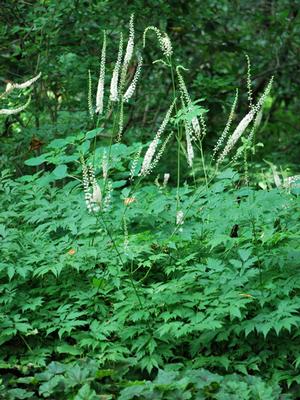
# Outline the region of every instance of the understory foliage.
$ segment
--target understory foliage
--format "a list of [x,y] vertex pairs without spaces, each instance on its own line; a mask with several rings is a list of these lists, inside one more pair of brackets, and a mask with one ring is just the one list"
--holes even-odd
[[[144,44],[158,36],[159,56],[154,68],[169,69],[173,86],[169,103],[155,123],[153,136],[147,144],[138,137],[131,143],[121,142],[127,109],[134,106],[133,95],[141,77],[128,74],[134,37],[132,16],[128,43],[122,65],[118,58],[119,78],[115,76],[115,105],[104,88],[109,89],[105,60],[109,45],[104,34],[96,103],[93,99],[92,82],[89,82],[89,111],[84,115],[90,128],[74,127],[73,131],[49,142],[44,151],[26,161],[27,174],[17,177],[8,169],[1,170],[0,189],[1,202],[0,223],[1,256],[0,263],[0,366],[1,372],[0,399],[27,399],[108,400],[112,399],[287,400],[298,399],[300,391],[300,271],[300,216],[299,183],[287,186],[268,180],[261,185],[253,174],[248,158],[256,149],[255,134],[264,104],[270,93],[270,83],[256,99],[252,99],[250,63],[248,70],[248,90],[249,108],[232,130],[232,117],[228,119],[221,141],[217,143],[215,159],[202,151],[206,133],[206,108],[191,99],[184,82],[184,68],[172,62],[172,48],[167,35],[151,27],[145,33]],[[166,161],[169,157],[174,162],[172,170],[165,170]],[[232,116],[237,98],[233,97]]]

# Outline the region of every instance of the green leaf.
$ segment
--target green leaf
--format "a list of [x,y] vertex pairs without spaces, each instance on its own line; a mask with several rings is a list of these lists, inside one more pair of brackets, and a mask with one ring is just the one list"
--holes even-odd
[[112,187],[116,189],[117,188],[123,187],[127,182],[126,180],[119,180],[121,181],[116,181],[112,183]]
[[69,144],[69,140],[67,139],[56,139],[52,141],[51,141],[47,147],[57,149],[62,148]]
[[10,281],[12,279],[15,273],[15,267],[13,265],[9,265],[7,269],[7,273]]
[[8,390],[8,398],[11,399],[16,399],[20,400],[25,399],[32,399],[35,394],[34,392],[29,392],[23,389],[17,388],[13,389]]
[[252,252],[251,249],[239,249],[238,252],[240,256],[242,261],[244,262],[248,260],[251,255]]
[[103,128],[96,128],[92,130],[87,132],[85,136],[86,139],[91,139],[95,137],[101,132],[103,131]]
[[83,385],[74,398],[74,400],[95,400],[99,399],[99,396],[96,396],[96,392],[90,388],[90,384],[87,383]]
[[230,168],[229,168],[222,172],[217,175],[217,179],[224,180],[222,179],[227,179],[231,180],[231,179],[235,178],[235,181],[238,177],[238,176],[237,172]]
[[57,352],[62,354],[67,353],[65,354],[78,355],[82,354],[82,351],[74,346],[72,346],[66,343],[56,347]]
[[79,147],[79,151],[81,151],[84,155],[90,148],[90,144],[91,144],[90,140],[85,140]]
[[31,158],[25,161],[25,164],[29,166],[36,166],[40,165],[46,161],[47,159],[46,154],[42,155],[38,156],[40,157]]
[[68,168],[67,165],[63,164],[61,164],[54,169],[53,174],[57,180],[62,179],[68,176],[67,171]]

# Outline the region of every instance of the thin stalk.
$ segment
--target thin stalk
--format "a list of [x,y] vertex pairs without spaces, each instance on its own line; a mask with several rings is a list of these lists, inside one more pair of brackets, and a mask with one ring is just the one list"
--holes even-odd
[[[255,222],[254,218],[251,219],[252,229],[254,240],[255,246],[258,247],[258,240],[257,233],[256,229]],[[262,288],[262,261],[259,254],[259,250],[257,253],[258,263],[259,271],[259,275],[260,285]]]
[[[176,202],[176,206],[177,212],[180,207],[180,198],[179,194],[180,180],[180,147],[181,133],[179,125],[177,128],[177,137],[176,135],[177,143],[177,187]],[[169,60],[169,63],[170,67],[172,84],[173,94],[173,100],[177,99],[176,98],[176,89],[174,71],[171,56]],[[175,109],[177,115],[178,110],[176,102],[175,103]]]
[[202,141],[200,141],[200,149],[202,164],[203,169],[204,173],[206,187],[208,188],[208,180],[206,168],[204,156],[202,144]]
[[[107,226],[106,222],[103,217],[104,216],[100,215],[101,220],[110,239],[113,245],[115,251],[120,261],[124,271],[125,271],[125,266],[124,262],[120,253],[113,237],[110,231]],[[132,274],[130,269],[129,278],[131,283],[137,298],[140,305],[141,309],[143,309],[143,304],[137,290],[133,280]]]

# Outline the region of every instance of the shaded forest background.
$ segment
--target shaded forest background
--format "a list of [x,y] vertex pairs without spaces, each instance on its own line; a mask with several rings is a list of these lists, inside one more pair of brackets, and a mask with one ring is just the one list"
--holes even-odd
[[[43,77],[35,86],[30,107],[20,115],[9,116],[1,120],[1,166],[12,164],[18,175],[24,173],[24,160],[39,153],[42,147],[55,138],[63,137],[74,130],[88,128],[87,103],[88,69],[92,74],[94,88],[98,82],[99,58],[102,42],[102,31],[106,29],[110,49],[107,62],[113,68],[117,52],[119,33],[127,29],[130,14],[135,12],[137,44],[142,48],[142,33],[147,26],[154,25],[168,33],[174,46],[176,62],[189,69],[185,76],[193,99],[205,99],[205,106],[208,110],[208,137],[205,145],[212,149],[220,132],[216,128],[225,124],[236,86],[246,101],[240,101],[238,106],[246,109],[247,97],[246,83],[247,69],[245,54],[249,55],[252,65],[254,95],[262,91],[272,74],[275,78],[271,99],[265,107],[267,125],[260,129],[258,140],[265,145],[257,155],[257,162],[262,168],[266,167],[265,159],[293,171],[299,158],[299,86],[300,82],[299,65],[300,31],[299,2],[288,0],[275,1],[271,0],[230,1],[226,0],[186,1],[81,1],[68,0],[56,1],[2,1],[0,15],[0,82],[3,89],[8,81],[21,81],[41,71]],[[137,137],[151,137],[153,124],[160,112],[168,106],[168,93],[171,89],[171,82],[165,78],[163,69],[152,65],[158,50],[157,42],[152,39],[152,46],[147,46],[144,52],[144,65],[142,79],[135,97],[135,105],[126,121],[125,142],[131,143]],[[16,105],[16,99],[11,97],[11,106]],[[237,113],[245,111],[238,108]]]

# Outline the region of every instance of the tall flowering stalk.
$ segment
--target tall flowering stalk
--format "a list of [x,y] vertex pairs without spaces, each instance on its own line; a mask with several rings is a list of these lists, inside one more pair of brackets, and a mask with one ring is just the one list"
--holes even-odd
[[30,104],[31,99],[29,96],[29,98],[25,104],[24,105],[14,109],[0,109],[0,115],[13,115],[19,113],[28,107],[29,103]]
[[134,14],[132,14],[130,18],[129,25],[129,36],[124,57],[121,72],[119,87],[120,104],[119,125],[117,141],[121,141],[124,125],[124,88],[126,81],[126,77],[129,65],[131,61],[133,55],[134,45],[134,39],[135,35],[134,28]]
[[108,159],[106,151],[104,150],[102,158],[102,174],[105,181],[108,177],[108,168],[109,170],[108,163]]
[[242,119],[227,142],[226,146],[217,160],[217,165],[224,161],[225,158],[240,138],[254,118],[256,114],[260,111],[263,105],[266,98],[270,92],[273,80],[273,77],[272,77],[265,89],[262,95],[259,99],[256,105],[252,107],[251,111]]
[[130,101],[129,100],[133,95],[136,89],[137,83],[141,73],[141,70],[143,61],[142,57],[139,57],[137,68],[134,76],[130,85],[126,91],[124,95],[124,101],[126,102]]
[[141,145],[133,157],[133,159],[130,170],[130,178],[129,178],[131,182],[133,182],[135,175],[137,167],[137,163],[138,164],[142,149],[142,147]]
[[91,73],[89,69],[88,72],[88,111],[91,119],[93,119],[94,111],[92,99],[92,82]]
[[186,120],[185,122],[185,132],[186,136],[187,154],[187,159],[189,167],[193,168],[192,167],[193,165],[194,153],[194,152],[191,140],[192,134],[192,130],[190,125]]
[[[180,91],[184,106],[190,109],[192,105],[192,101],[187,89],[185,82],[182,75],[180,71],[180,69],[185,69],[185,68],[181,66],[177,66],[176,70],[179,86]],[[200,139],[201,132],[201,128],[197,117],[193,117],[191,122],[194,132],[196,138]],[[201,120],[201,115],[200,118]]]
[[120,89],[119,87],[120,92],[122,92],[124,87],[127,73],[129,65],[131,61],[133,55],[134,45],[135,32],[134,31],[134,14],[132,14],[130,18],[129,25],[129,36],[125,53],[122,66],[120,84]]
[[101,189],[97,182],[94,169],[92,165],[90,164],[87,166],[83,158],[81,160],[82,167],[83,185],[85,198],[86,206],[89,212],[96,212],[100,210],[102,202],[102,194]]
[[263,93],[259,99],[256,105],[256,106],[253,107],[255,112],[259,112],[259,111],[263,105],[266,99],[266,98],[269,94],[271,90],[274,78],[273,76],[272,76],[265,89]]
[[172,134],[172,131],[166,138],[162,144],[153,161],[151,164],[151,170],[155,168],[160,160],[162,156],[165,151],[166,147],[168,143],[171,138]]
[[[11,82],[8,83],[4,92],[0,95],[0,99],[6,96],[15,89],[23,90],[29,87],[39,79],[41,75],[41,71],[38,75],[20,84]],[[0,109],[0,115],[11,115],[19,113],[25,109],[26,109],[29,104],[30,104],[31,99],[29,96],[29,98],[25,104],[21,106],[14,109]]]
[[100,67],[100,71],[97,89],[96,100],[96,113],[101,114],[102,114],[103,110],[104,94],[105,72],[106,52],[106,32],[104,31],[103,43],[101,55]]
[[1,97],[8,94],[14,90],[15,89],[23,90],[29,87],[38,80],[41,76],[41,71],[38,75],[20,84],[16,83],[10,82],[7,84],[5,92],[1,95]]
[[218,140],[216,145],[213,150],[213,154],[212,158],[214,159],[217,153],[222,146],[229,132],[233,119],[237,103],[238,99],[238,90],[237,88],[235,96],[231,109],[226,125],[219,139]]
[[226,156],[231,150],[242,135],[245,131],[253,119],[255,114],[254,110],[251,110],[240,122],[227,142],[227,143],[223,151],[219,157],[217,161],[218,165],[221,161],[222,163]]
[[145,176],[150,173],[153,168],[153,163],[152,161],[159,143],[160,138],[164,131],[169,121],[175,104],[175,100],[174,100],[166,114],[164,119],[158,131],[149,146],[144,157],[140,173],[141,176]]
[[160,30],[154,26],[150,26],[145,29],[143,36],[143,47],[145,47],[146,43],[146,38],[147,32],[151,30],[155,32],[161,49],[164,55],[165,56],[169,58],[172,56],[173,52],[172,44],[169,37],[166,33],[162,34]]
[[247,62],[247,81],[248,99],[250,109],[254,108],[253,107],[253,94],[252,87],[251,70],[251,64],[249,56],[247,54],[245,55]]
[[119,91],[118,87],[119,81],[119,76],[121,67],[123,51],[123,37],[122,32],[120,36],[120,37],[118,54],[116,63],[113,72],[110,87],[110,100],[114,102],[118,101],[119,97]]
[[107,212],[110,209],[112,196],[113,188],[111,180],[108,180],[107,185],[105,197],[103,203],[103,212]]
[[132,14],[130,18],[129,25],[129,37],[128,41],[124,58],[124,64],[129,64],[132,58],[134,46],[134,39],[135,35],[134,28],[134,14]]

